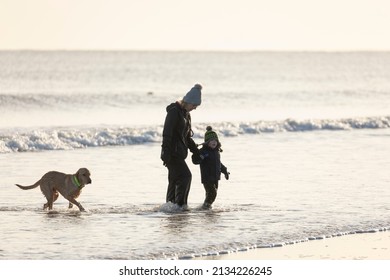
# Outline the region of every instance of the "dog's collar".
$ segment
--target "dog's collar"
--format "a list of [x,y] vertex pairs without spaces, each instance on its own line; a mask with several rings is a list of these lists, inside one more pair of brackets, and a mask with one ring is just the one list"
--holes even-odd
[[72,181],[74,184],[75,185],[79,188],[82,188],[82,185],[81,184],[75,175],[73,176],[72,177]]

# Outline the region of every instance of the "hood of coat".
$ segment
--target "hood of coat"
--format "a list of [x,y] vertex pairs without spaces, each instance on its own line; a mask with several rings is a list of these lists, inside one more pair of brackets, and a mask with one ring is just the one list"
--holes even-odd
[[175,108],[181,110],[181,109],[180,105],[176,102],[174,103],[172,103],[166,107],[166,111],[168,112]]

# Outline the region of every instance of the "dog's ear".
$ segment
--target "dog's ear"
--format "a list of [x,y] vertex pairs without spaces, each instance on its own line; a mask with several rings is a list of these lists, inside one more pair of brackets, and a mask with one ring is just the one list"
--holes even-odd
[[82,173],[82,169],[80,168],[76,173],[75,175],[78,180],[80,181],[82,179],[80,178]]
[[80,167],[79,172],[81,175],[91,176],[91,175],[90,171],[86,168],[81,168]]

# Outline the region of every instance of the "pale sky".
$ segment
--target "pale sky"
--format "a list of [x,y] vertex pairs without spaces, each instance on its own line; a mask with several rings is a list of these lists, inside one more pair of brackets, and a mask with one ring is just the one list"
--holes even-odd
[[71,50],[201,50],[323,50],[327,51],[342,50],[390,50],[390,0],[0,0],[0,49],[5,50],[23,49],[50,50],[56,49]]

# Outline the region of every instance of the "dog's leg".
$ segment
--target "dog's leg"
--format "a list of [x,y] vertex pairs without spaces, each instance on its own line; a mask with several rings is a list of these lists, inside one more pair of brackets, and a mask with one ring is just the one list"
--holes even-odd
[[59,195],[58,191],[55,190],[53,193],[53,203],[58,199]]
[[49,196],[45,198],[47,199],[47,203],[44,204],[43,210],[47,210],[45,209],[49,208],[49,210],[52,210],[53,206],[53,196]]
[[[45,197],[47,201],[48,202],[44,204],[43,210],[46,210],[47,208],[50,210],[52,210],[53,206],[53,201],[57,198],[58,198],[58,194],[55,189],[54,190],[51,186],[50,188],[50,183],[45,180],[42,179],[41,182],[40,188]],[[56,193],[57,193],[57,197],[56,197]]]
[[52,210],[53,208],[53,201],[51,198],[48,202],[48,206],[49,210]]
[[85,210],[82,205],[78,202],[72,197],[67,197],[66,199],[71,203],[75,205],[79,208],[80,211],[85,211]]

